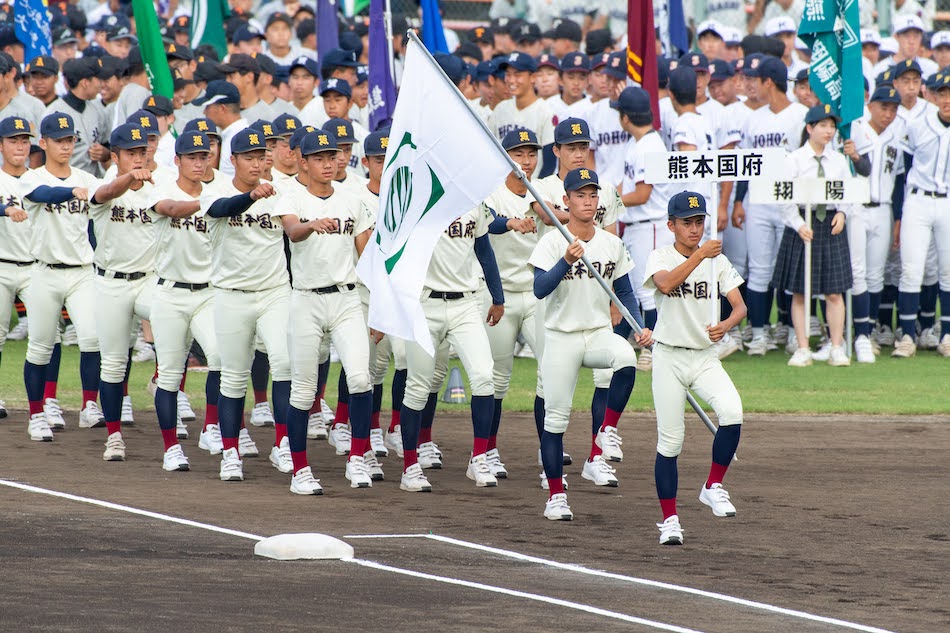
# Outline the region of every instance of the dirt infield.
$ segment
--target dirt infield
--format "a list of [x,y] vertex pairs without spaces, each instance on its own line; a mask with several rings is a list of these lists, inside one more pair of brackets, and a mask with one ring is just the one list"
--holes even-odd
[[[950,418],[749,417],[738,458],[725,480],[739,511],[735,519],[716,519],[695,497],[708,469],[710,436],[697,420],[690,425],[680,465],[680,514],[686,534],[684,547],[659,547],[654,523],[659,519],[652,474],[655,434],[652,417],[626,417],[620,422],[626,460],[618,467],[619,489],[598,489],[578,476],[589,443],[589,416],[575,415],[565,445],[577,460],[567,469],[574,523],[544,521],[534,423],[527,415],[505,415],[500,446],[511,476],[496,489],[476,489],[463,473],[472,430],[467,415],[439,415],[434,434],[445,454],[445,470],[429,472],[433,494],[411,494],[398,491],[399,459],[385,459],[387,479],[368,490],[352,490],[343,477],[343,462],[325,442],[310,442],[311,462],[326,491],[323,497],[301,498],[288,493],[289,477],[276,471],[266,459],[272,429],[250,429],[264,456],[245,460],[245,483],[224,484],[217,480],[218,458],[197,449],[197,425],[184,447],[193,467],[190,473],[165,473],[161,468],[161,442],[153,413],[136,413],[137,424],[125,431],[129,461],[105,464],[101,459],[105,429],[78,430],[75,413],[67,414],[68,429],[47,445],[29,441],[24,411],[12,411],[0,424],[0,478],[260,535],[316,531],[336,536],[430,534],[435,538],[349,538],[358,558],[375,566],[341,562],[280,563],[255,557],[251,540],[0,485],[0,631],[195,631],[296,630],[465,631],[616,631],[697,630],[713,632],[814,631],[872,630],[950,631],[950,504],[945,503],[950,471]],[[580,572],[551,562],[584,565]]]

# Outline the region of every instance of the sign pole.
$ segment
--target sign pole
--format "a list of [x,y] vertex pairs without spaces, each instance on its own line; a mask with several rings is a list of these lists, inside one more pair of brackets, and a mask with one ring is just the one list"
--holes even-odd
[[[804,329],[807,339],[810,329],[811,309],[812,287],[812,240],[807,240],[804,245]],[[809,203],[805,205],[805,225],[808,229],[812,229],[812,205]]]

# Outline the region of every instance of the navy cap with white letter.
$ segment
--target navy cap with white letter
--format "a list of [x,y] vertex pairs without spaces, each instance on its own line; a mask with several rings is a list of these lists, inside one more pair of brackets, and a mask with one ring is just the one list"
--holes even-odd
[[707,215],[705,198],[702,194],[690,191],[683,191],[672,196],[668,203],[668,217],[687,218]]

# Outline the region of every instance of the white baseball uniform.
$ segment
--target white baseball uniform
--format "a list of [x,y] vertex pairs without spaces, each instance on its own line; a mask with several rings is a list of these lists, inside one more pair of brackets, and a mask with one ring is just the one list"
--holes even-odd
[[602,197],[607,189],[613,189],[620,184],[623,178],[623,158],[626,144],[630,136],[620,125],[618,111],[610,107],[610,99],[603,99],[592,105],[587,121],[590,127],[593,142],[590,147],[594,152],[596,171],[602,183],[611,185],[600,192]]
[[[525,128],[535,132],[541,145],[545,147],[554,143],[554,115],[546,101],[539,98],[530,105],[519,110],[513,97],[499,103],[489,116],[488,128],[496,134],[499,140],[504,138],[507,133],[517,128]],[[543,157],[539,152],[539,162],[536,173],[542,173],[543,165]]]
[[[0,351],[2,351],[9,329],[11,314],[10,307],[18,293],[25,302],[27,291],[30,284],[31,270],[35,257],[31,254],[32,232],[31,222],[27,221],[14,223],[9,217],[0,219]],[[9,206],[23,208],[23,196],[33,190],[25,188],[22,180],[26,175],[17,178],[0,169],[0,201]]]

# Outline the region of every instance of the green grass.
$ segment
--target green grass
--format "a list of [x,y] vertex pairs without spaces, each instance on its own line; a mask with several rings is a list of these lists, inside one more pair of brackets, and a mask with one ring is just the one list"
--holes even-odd
[[[856,413],[902,415],[946,414],[950,409],[950,391],[944,387],[950,361],[929,350],[909,360],[896,360],[887,356],[885,352],[874,365],[853,365],[848,368],[836,368],[821,364],[801,369],[787,367],[785,353],[772,352],[763,358],[751,358],[742,353],[735,354],[724,362],[741,395],[745,411],[760,413]],[[26,408],[27,404],[22,380],[22,370],[26,348],[26,341],[7,341],[0,368],[0,398],[6,401],[8,408]],[[505,409],[516,411],[533,411],[536,364],[534,360],[517,358],[511,388],[505,402]],[[78,370],[78,347],[64,348],[60,377],[59,398],[64,407],[77,410],[81,404]],[[136,363],[133,368],[129,389],[136,409],[153,409],[153,400],[144,388],[154,368],[153,363]],[[638,373],[636,386],[628,408],[642,411],[653,410],[650,374]],[[574,409],[585,410],[589,408],[593,388],[591,370],[581,370],[574,401]],[[196,407],[203,407],[205,373],[190,372],[186,390]],[[332,367],[326,400],[335,405],[336,387],[340,365],[336,362]],[[390,382],[387,379],[383,402],[385,411],[390,407]],[[465,410],[460,406],[439,403],[442,410]],[[452,360],[452,366],[458,366],[458,360]]]

